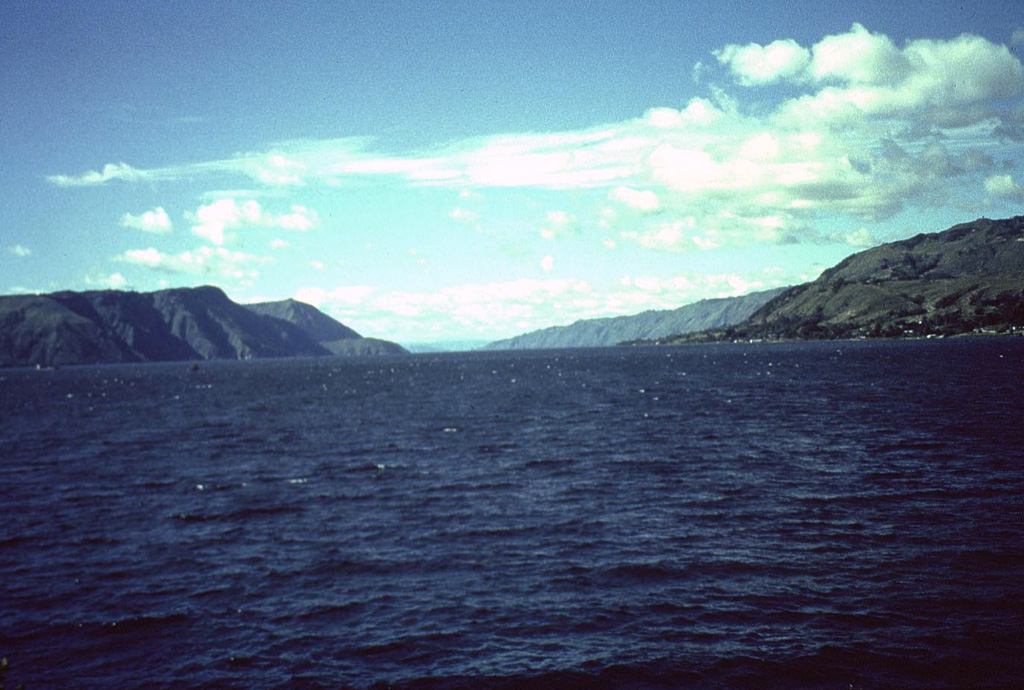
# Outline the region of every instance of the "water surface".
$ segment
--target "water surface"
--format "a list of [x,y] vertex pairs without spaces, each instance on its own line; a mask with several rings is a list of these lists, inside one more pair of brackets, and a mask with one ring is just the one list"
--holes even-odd
[[936,688],[1012,688],[1024,686],[1024,430],[1024,340],[830,343],[427,355],[377,360],[318,359],[208,363],[193,373],[183,363],[0,371],[0,474],[5,492],[0,508],[0,654],[11,660],[6,680],[35,688]]

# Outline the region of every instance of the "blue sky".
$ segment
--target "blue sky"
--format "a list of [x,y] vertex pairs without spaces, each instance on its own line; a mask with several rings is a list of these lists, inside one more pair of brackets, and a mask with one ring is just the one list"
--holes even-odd
[[809,280],[853,251],[976,218],[1018,215],[1024,206],[1024,18],[1018,2],[689,3],[685,2],[95,2],[7,1],[0,10],[0,293],[111,288],[141,290],[215,283],[239,302],[295,297],[312,303],[364,334],[411,343],[451,339],[494,339],[578,319],[634,313]]

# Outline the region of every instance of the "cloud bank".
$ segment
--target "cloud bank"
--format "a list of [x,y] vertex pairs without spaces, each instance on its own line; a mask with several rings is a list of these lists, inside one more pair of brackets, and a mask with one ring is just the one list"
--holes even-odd
[[[630,230],[629,239],[648,247],[670,250],[767,242],[820,241],[814,221],[837,214],[871,224],[891,217],[910,205],[935,206],[962,202],[966,187],[1007,199],[1016,195],[985,181],[984,173],[995,174],[992,152],[1003,142],[1024,140],[1024,68],[1009,48],[969,34],[946,40],[920,39],[901,45],[856,23],[846,32],[829,36],[808,47],[786,38],[766,44],[728,45],[713,52],[723,75],[741,90],[736,96],[713,84],[709,97],[693,97],[682,109],[653,108],[637,119],[575,131],[473,137],[429,150],[399,155],[377,153],[372,139],[354,137],[330,140],[290,142],[227,159],[146,171],[119,162],[78,176],[56,175],[48,179],[60,187],[217,175],[241,176],[258,185],[293,189],[385,178],[411,185],[473,190],[484,188],[604,189],[609,204],[631,214],[665,214],[671,223]],[[232,230],[255,224],[297,228],[317,223],[314,215],[300,207],[273,219],[251,205],[220,199],[196,212],[193,233],[221,246]],[[742,107],[747,89],[761,89],[785,84],[787,95],[753,109]],[[475,223],[476,213],[459,206],[451,217]],[[562,231],[549,223],[544,232],[550,237]]]

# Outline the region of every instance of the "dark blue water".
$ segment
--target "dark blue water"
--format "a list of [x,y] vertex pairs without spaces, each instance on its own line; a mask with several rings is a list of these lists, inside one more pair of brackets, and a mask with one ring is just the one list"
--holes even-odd
[[448,355],[352,362],[333,359],[211,363],[192,373],[181,363],[0,372],[0,655],[10,659],[4,682],[38,688],[966,688],[1024,688],[1024,339],[835,343]]

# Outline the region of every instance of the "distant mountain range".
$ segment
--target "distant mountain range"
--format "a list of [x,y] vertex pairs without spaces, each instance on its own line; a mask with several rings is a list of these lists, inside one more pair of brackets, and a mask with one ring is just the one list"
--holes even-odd
[[372,355],[406,353],[398,344],[364,337],[309,305],[291,300],[242,306],[230,300],[220,288],[207,286],[142,293],[110,290],[9,296],[0,296],[0,366],[42,365],[51,366],[68,364],[344,355]]
[[663,343],[743,339],[809,339],[952,336],[970,333],[1002,333],[1024,331],[1024,216],[1001,220],[981,219],[952,227],[942,232],[921,234],[906,240],[886,244],[852,255],[824,273],[815,281],[790,288],[762,306],[746,320],[733,326],[662,339]]
[[729,298],[706,299],[672,310],[653,310],[634,315],[581,320],[570,325],[546,328],[488,344],[484,349],[495,350],[536,349],[613,346],[622,342],[643,339],[655,339],[677,334],[698,331],[740,323],[767,302],[783,292],[786,287]]

